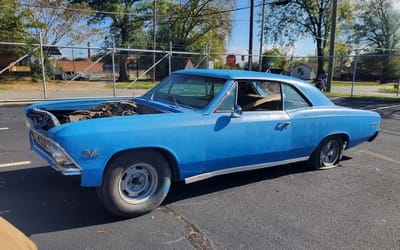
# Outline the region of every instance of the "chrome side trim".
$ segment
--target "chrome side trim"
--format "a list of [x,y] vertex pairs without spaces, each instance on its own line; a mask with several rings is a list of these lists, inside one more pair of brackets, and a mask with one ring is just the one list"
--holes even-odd
[[268,163],[266,163],[251,165],[237,167],[226,169],[218,170],[211,172],[205,173],[198,175],[189,177],[184,179],[185,183],[186,184],[187,184],[203,180],[217,176],[239,172],[255,170],[264,168],[271,167],[288,164],[292,163],[297,162],[305,161],[309,159],[309,157],[299,157],[301,158],[296,158],[287,160]]

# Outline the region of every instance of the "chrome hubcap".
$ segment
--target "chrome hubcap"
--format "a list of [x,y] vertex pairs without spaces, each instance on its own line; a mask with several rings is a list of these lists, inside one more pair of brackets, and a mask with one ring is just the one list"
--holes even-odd
[[339,157],[340,151],[340,147],[339,143],[335,140],[330,140],[329,142],[325,144],[321,151],[321,165],[324,166],[334,165]]
[[133,204],[141,203],[145,201],[151,197],[155,192],[158,182],[157,178],[157,174],[154,168],[150,165],[144,163],[140,163],[129,167],[124,171],[120,180],[119,187],[119,191],[122,198],[127,202]]

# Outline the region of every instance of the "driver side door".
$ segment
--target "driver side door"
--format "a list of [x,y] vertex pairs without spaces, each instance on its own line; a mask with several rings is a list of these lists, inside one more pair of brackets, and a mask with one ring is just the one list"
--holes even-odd
[[[283,109],[281,89],[280,84],[275,82],[262,82],[247,81],[243,82],[236,82],[226,94],[224,99],[213,113],[206,117],[206,125],[205,158],[204,170],[207,172],[240,167],[252,169],[260,167],[264,164],[277,163],[285,161],[288,156],[288,151],[290,147],[291,135],[290,117]],[[251,104],[249,102],[246,108],[241,113],[238,103],[244,102],[244,93],[240,93],[241,88],[249,87],[260,87],[262,84],[274,91],[268,96],[263,96],[258,92],[259,98],[270,98],[271,103],[266,102],[265,107],[274,107],[270,109],[268,108],[250,108]],[[254,97],[256,104],[257,98],[256,93],[248,93],[247,98],[250,99]]]

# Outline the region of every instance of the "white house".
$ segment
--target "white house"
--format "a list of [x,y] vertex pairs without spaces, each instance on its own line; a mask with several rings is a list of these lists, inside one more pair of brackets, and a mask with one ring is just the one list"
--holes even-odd
[[308,80],[315,79],[317,72],[317,63],[303,63],[293,67],[291,74],[293,76],[301,79]]

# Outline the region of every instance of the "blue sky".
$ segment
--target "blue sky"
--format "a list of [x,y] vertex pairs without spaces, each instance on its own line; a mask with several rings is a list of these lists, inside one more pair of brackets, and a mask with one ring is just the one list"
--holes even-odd
[[[229,53],[247,54],[249,43],[249,24],[250,8],[245,9],[233,12],[233,30],[231,38],[227,43],[227,48]],[[253,37],[253,55],[258,55],[260,47],[260,25],[258,21],[260,19],[261,7],[260,5],[259,7],[255,7],[254,12]],[[310,38],[308,39],[304,39],[296,43],[296,46],[294,54],[296,56],[305,56],[314,55],[315,47],[313,40]],[[236,8],[244,8],[250,6],[250,0],[237,0]],[[264,50],[272,47],[264,43],[263,51]],[[259,4],[257,0],[255,0],[255,5]],[[268,11],[268,4],[265,10]]]
[[[227,53],[248,54],[249,32],[250,0],[236,0],[236,8],[247,8],[245,9],[233,12],[233,30],[231,38],[227,43]],[[315,56],[315,45],[312,38],[306,38],[308,39],[303,39],[297,42],[295,47],[294,56]],[[259,22],[261,10],[261,6],[254,8],[253,40],[253,55],[258,55],[260,47],[260,26]],[[400,11],[400,0],[392,0],[394,11]],[[264,44],[263,50],[271,48],[271,45]],[[259,5],[262,0],[254,0],[254,5]],[[266,0],[266,2],[273,2],[278,0]],[[266,5],[265,11],[268,11],[268,5]]]

